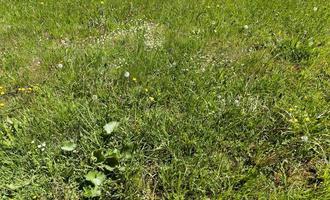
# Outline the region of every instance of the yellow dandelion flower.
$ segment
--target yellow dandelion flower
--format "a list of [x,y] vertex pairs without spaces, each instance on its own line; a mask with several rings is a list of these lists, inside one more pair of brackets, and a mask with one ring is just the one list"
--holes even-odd
[[4,107],[6,105],[4,103],[0,103],[0,107]]
[[148,92],[149,91],[146,87],[145,90],[145,92]]
[[134,77],[131,79],[136,82],[138,80]]

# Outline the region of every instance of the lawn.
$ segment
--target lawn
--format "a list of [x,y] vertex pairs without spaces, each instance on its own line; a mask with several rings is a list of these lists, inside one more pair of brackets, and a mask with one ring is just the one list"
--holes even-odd
[[62,0],[33,1],[29,0],[0,0],[0,199],[184,199],[330,199],[330,1],[326,0],[152,0],[106,0],[102,1]]

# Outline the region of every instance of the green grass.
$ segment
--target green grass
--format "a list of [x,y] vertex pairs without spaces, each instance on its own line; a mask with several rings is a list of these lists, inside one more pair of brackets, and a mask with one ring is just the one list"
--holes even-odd
[[[330,199],[330,34],[330,2],[323,0],[272,0],[268,1],[254,0],[185,1],[181,0],[83,1],[74,0],[22,1],[0,1],[0,199],[80,199],[92,196],[103,199]],[[119,122],[119,126],[112,131],[103,127],[110,122]]]

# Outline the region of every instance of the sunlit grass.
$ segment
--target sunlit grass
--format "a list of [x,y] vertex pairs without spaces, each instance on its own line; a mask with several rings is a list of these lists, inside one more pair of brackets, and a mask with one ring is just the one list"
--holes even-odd
[[329,2],[318,0],[270,1],[266,2],[261,0],[181,1],[134,0],[130,2],[116,1],[0,1],[0,199],[80,199],[84,198],[123,199],[329,199],[330,179],[329,175],[330,127],[329,6]]

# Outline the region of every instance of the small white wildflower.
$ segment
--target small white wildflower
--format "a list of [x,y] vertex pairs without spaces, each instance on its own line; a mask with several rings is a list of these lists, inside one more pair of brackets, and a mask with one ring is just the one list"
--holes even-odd
[[45,149],[46,148],[41,148],[41,151],[44,151]]
[[130,74],[127,70],[124,74],[124,77],[129,78]]
[[309,136],[301,136],[301,140],[304,142],[307,142],[309,138],[307,137]]
[[46,145],[46,143],[44,142],[40,145],[43,147],[47,146]]
[[92,100],[96,101],[97,99],[98,101],[98,96],[97,95],[93,95],[92,98]]
[[36,146],[39,148],[40,148],[43,146],[41,145]]
[[61,69],[62,67],[63,69],[63,64],[61,63],[60,63],[56,66]]
[[313,10],[315,12],[319,9],[316,7],[314,7]]
[[250,27],[248,25],[244,25],[244,29],[248,29]]
[[34,144],[36,142],[33,140],[32,139],[31,144]]

